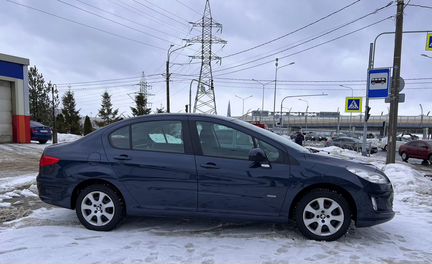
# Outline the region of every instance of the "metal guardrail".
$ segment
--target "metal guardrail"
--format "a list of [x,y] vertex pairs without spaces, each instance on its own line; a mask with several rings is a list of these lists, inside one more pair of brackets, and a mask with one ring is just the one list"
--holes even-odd
[[[345,127],[350,125],[355,126],[363,126],[363,116],[356,115],[351,118],[350,116],[330,117],[332,118],[327,117],[307,116],[292,116],[284,115],[282,123],[284,127],[291,126],[298,126],[305,127],[307,122],[307,127],[330,127],[330,126],[334,127],[338,126]],[[432,128],[432,116],[411,116],[398,116],[398,128],[423,128],[427,127]],[[382,127],[384,122],[388,123],[388,116],[371,116],[368,122],[368,126],[377,127]],[[273,116],[262,117],[261,122],[268,124],[270,127],[273,123]],[[260,121],[259,117],[246,116],[239,119],[251,122],[252,121]],[[280,116],[275,116],[278,123],[281,121]]]

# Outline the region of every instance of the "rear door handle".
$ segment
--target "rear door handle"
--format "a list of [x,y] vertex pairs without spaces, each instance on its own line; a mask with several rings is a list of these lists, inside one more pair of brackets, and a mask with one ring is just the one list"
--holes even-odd
[[129,160],[131,159],[128,155],[124,154],[120,154],[122,155],[114,156],[114,159],[119,160]]
[[204,163],[200,165],[202,168],[213,169],[219,169],[219,168],[215,163],[211,162],[206,162],[208,163]]

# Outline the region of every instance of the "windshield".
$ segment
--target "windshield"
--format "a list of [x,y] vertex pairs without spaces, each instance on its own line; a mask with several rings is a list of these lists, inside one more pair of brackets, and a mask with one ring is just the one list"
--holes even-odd
[[310,151],[302,146],[299,145],[293,142],[289,139],[283,136],[278,135],[270,131],[256,126],[244,121],[236,119],[232,120],[250,129],[266,136],[287,146],[299,152],[304,153],[310,153]]

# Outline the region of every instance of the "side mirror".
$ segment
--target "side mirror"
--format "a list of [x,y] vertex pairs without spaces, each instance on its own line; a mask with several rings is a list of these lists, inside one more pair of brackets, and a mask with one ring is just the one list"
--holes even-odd
[[265,152],[262,149],[258,148],[254,148],[250,150],[249,155],[249,160],[254,162],[258,162],[260,163],[266,161],[267,159]]

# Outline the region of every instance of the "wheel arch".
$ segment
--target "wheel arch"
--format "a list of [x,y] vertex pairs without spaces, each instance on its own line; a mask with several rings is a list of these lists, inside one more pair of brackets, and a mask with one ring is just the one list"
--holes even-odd
[[88,179],[81,182],[76,186],[75,187],[72,193],[71,202],[71,209],[75,209],[76,207],[76,201],[80,192],[87,187],[93,185],[99,184],[104,185],[109,187],[118,194],[121,198],[124,205],[125,210],[125,214],[127,210],[127,204],[124,196],[118,187],[117,187],[112,183],[107,180],[101,179]]
[[302,197],[308,193],[313,190],[322,189],[333,191],[334,191],[340,194],[346,199],[351,210],[352,218],[355,222],[357,219],[357,206],[353,197],[347,190],[335,184],[329,183],[319,183],[311,185],[310,185],[298,192],[292,201],[290,206],[289,213],[289,219],[295,220],[295,210],[296,206]]

